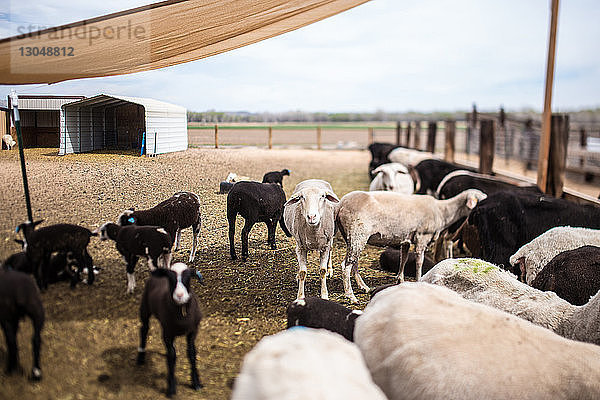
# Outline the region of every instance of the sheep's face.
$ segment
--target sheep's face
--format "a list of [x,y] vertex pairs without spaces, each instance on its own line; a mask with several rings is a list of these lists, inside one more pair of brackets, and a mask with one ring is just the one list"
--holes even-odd
[[173,300],[180,305],[186,304],[190,298],[190,282],[192,274],[185,264],[181,263],[176,263],[172,265],[169,276],[170,286]]
[[487,195],[479,190],[475,189],[469,189],[467,194],[467,200],[466,204],[467,208],[472,209],[481,201],[487,198]]
[[396,176],[399,174],[408,174],[408,169],[403,165],[399,163],[390,163],[379,166],[372,172],[381,176],[383,190],[388,191],[394,191],[397,189],[396,185],[397,181]]
[[119,216],[116,221],[118,225],[123,226],[134,224],[137,222],[135,218],[132,215],[135,209],[131,208],[122,212]]
[[315,188],[306,188],[293,196],[287,201],[285,205],[300,203],[302,214],[309,226],[318,226],[324,213],[325,213],[327,203],[339,203],[339,200],[333,192],[327,190]]

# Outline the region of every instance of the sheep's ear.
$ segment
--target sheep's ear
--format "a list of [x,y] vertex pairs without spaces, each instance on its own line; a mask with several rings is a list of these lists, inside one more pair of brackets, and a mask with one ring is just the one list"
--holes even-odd
[[292,196],[284,205],[284,207],[290,205],[297,203],[301,198],[301,196]]
[[382,166],[380,166],[371,171],[372,174],[375,175],[379,173],[383,172]]
[[418,192],[420,190],[421,182],[418,171],[412,166],[408,166],[408,171],[415,184],[414,192]]
[[473,209],[478,203],[478,198],[475,196],[469,196],[466,204],[469,209]]
[[32,226],[35,227],[45,221],[43,220],[45,219],[41,219],[41,220],[36,221],[32,223]]
[[333,203],[339,203],[339,198],[332,192],[326,192],[326,200],[327,200]]

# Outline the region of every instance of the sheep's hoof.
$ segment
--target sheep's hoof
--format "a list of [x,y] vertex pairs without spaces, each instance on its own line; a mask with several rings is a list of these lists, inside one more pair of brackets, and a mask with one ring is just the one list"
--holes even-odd
[[137,365],[144,365],[145,363],[145,352],[138,352],[137,361]]
[[333,269],[331,268],[329,269],[328,270],[326,276],[328,278],[332,278],[333,276]]
[[189,386],[194,390],[199,390],[203,388],[203,384],[202,383],[198,381],[198,382],[193,383]]
[[176,389],[174,388],[170,388],[168,389],[167,390],[166,395],[169,399],[170,398],[174,395],[176,394]]
[[40,369],[34,367],[32,370],[32,374],[31,375],[30,380],[35,381],[40,381],[42,378],[42,374]]
[[232,254],[231,256],[231,260],[237,260],[238,257],[236,256],[238,255]]
[[354,296],[356,295],[346,295],[349,301],[354,304],[358,303],[358,299]]
[[243,261],[241,262],[246,262],[248,257],[249,256],[242,256],[241,260]]
[[276,250],[277,248],[275,244],[273,244],[270,246],[271,250]]

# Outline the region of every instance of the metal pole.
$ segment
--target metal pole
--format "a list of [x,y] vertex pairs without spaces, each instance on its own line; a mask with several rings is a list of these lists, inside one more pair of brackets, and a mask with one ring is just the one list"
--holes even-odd
[[20,124],[20,118],[18,110],[18,97],[13,90],[11,93],[11,102],[13,109],[13,114],[15,126],[17,133],[17,138],[19,150],[21,170],[27,211],[28,219],[29,222],[33,222],[33,220],[29,190],[26,169],[23,147],[23,142]]

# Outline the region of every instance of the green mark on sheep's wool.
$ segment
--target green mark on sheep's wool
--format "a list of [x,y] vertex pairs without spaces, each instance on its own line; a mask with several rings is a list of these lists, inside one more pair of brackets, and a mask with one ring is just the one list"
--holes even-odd
[[498,269],[498,267],[489,264],[481,260],[475,259],[463,258],[461,259],[457,259],[457,262],[454,267],[455,270],[468,271],[475,273],[482,273],[486,274],[493,270]]

